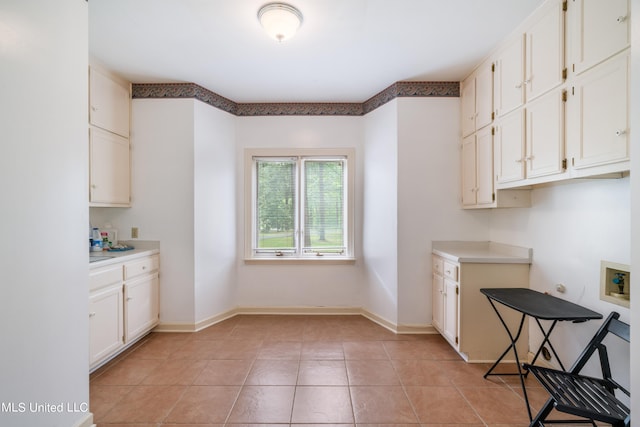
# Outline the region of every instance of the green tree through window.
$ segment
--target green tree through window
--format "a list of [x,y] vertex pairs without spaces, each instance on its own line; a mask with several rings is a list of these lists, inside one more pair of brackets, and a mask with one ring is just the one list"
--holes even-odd
[[332,158],[299,157],[285,158],[254,157],[255,176],[255,235],[254,250],[261,252],[317,254],[344,254],[346,242],[345,216],[346,157],[341,156]]

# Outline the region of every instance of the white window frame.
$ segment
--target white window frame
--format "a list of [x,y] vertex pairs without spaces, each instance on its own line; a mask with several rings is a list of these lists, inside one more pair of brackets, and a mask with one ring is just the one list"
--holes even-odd
[[[245,149],[244,162],[245,238],[245,262],[250,262],[309,263],[327,262],[332,263],[352,263],[355,259],[355,253],[354,249],[355,241],[354,235],[355,215],[355,152],[354,148],[312,149],[291,148],[289,149]],[[294,253],[257,252],[253,249],[256,238],[256,192],[257,194],[254,157],[290,158],[329,158],[338,156],[346,158],[345,197],[345,229],[344,242],[345,250],[343,254],[331,254],[327,253],[317,254],[303,253],[302,248],[298,246],[298,251]],[[297,186],[298,199],[301,198],[301,186],[298,181]],[[300,231],[296,229],[296,236],[300,236]],[[300,201],[298,207],[300,210]]]

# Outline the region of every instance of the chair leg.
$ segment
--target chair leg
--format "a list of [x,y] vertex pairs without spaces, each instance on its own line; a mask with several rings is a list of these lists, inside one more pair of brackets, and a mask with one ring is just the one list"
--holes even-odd
[[554,403],[553,399],[549,398],[537,414],[530,423],[530,427],[543,427],[544,423],[543,422],[549,414],[550,414],[554,407]]

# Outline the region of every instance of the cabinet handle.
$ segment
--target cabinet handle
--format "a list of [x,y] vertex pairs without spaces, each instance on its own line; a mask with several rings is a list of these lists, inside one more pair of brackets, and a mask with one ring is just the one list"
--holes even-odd
[[617,22],[619,23],[623,23],[627,20],[627,16],[626,15],[624,16],[620,16],[617,18]]
[[142,266],[142,270],[146,270],[147,267],[146,266]]
[[515,86],[516,89],[521,89],[523,84],[522,82],[516,85]]
[[521,163],[525,160],[523,159],[516,159],[515,162],[517,163]]
[[615,135],[617,136],[621,136],[626,134],[626,129],[618,129],[620,130],[616,130]]
[[95,317],[96,313],[94,312],[90,312],[89,315],[90,319],[92,317]]
[[531,83],[531,78],[526,80],[522,83],[525,85],[527,85]]
[[133,299],[132,297],[128,297],[127,296],[126,301],[129,301]]
[[97,107],[96,107],[92,105],[91,108],[91,110],[95,112],[96,110],[97,112]]

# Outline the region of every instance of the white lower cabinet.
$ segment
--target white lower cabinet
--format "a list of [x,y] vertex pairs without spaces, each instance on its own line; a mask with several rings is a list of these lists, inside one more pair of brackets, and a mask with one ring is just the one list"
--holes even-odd
[[90,334],[90,366],[102,360],[121,349],[124,345],[123,334],[123,301],[122,284],[120,283],[91,293],[89,300]]
[[444,287],[443,266],[444,262],[442,258],[433,255],[432,260],[433,281],[432,279],[432,325],[439,331],[443,331],[444,319]]
[[126,329],[125,339],[130,341],[144,334],[158,323],[159,311],[159,289],[158,272],[137,279],[126,283],[124,288]]
[[89,364],[92,371],[132,344],[159,323],[159,255],[156,254],[103,267],[91,268],[90,273],[89,313],[90,325],[90,337]]
[[[481,288],[529,287],[529,263],[511,263],[453,262],[433,253],[432,258],[433,281],[432,286],[432,310],[433,316],[432,325],[467,362],[486,363],[495,361],[510,344],[509,338],[487,298],[480,292]],[[501,313],[512,331],[517,331],[520,319],[520,314],[504,307],[500,307]],[[526,327],[518,342],[518,353],[525,361],[528,348],[528,331]],[[515,360],[509,354],[504,361]]]
[[[443,290],[443,320],[442,333],[446,339],[456,347],[458,346],[459,340],[458,320],[459,316],[458,309],[459,303],[458,299],[459,295],[459,284],[453,279],[445,277]],[[453,268],[458,269],[454,265]]]

